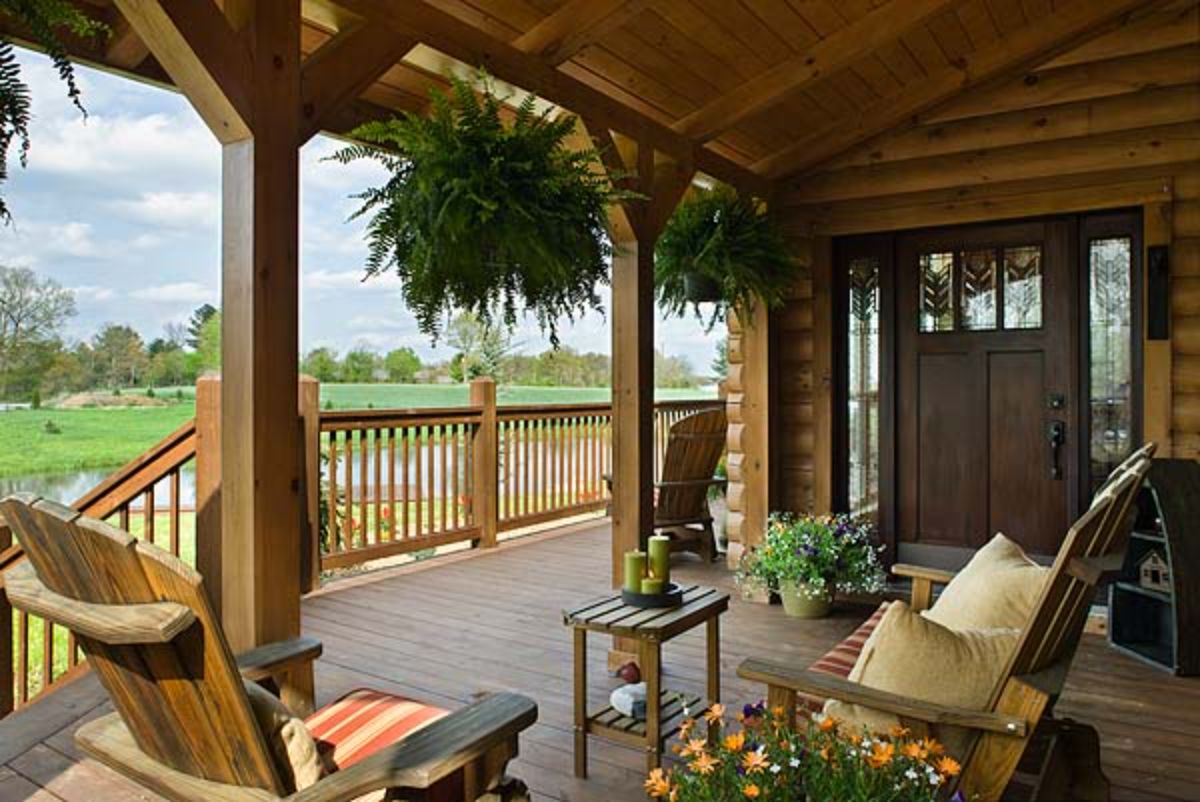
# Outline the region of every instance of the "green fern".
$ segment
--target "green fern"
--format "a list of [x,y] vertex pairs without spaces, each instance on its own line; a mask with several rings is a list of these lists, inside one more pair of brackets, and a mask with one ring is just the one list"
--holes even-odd
[[[58,31],[64,29],[77,36],[84,37],[106,34],[109,30],[104,24],[90,18],[66,0],[0,0],[0,11],[29,33],[32,40],[42,48],[53,63],[67,89],[67,97],[86,116],[73,67],[66,48],[59,38]],[[25,167],[30,147],[31,98],[29,89],[23,80],[12,42],[0,37],[0,186],[8,179],[8,155],[14,141],[18,143],[20,164]],[[11,214],[4,199],[0,195],[0,219],[11,223]]]
[[[747,316],[753,308],[755,299],[761,298],[769,308],[781,305],[785,294],[796,280],[796,264],[782,234],[775,223],[753,198],[741,196],[733,188],[720,187],[710,190],[697,190],[678,206],[658,239],[655,250],[655,280],[660,308],[669,314],[683,317],[690,306],[709,331],[723,319],[731,306]],[[686,286],[688,276],[702,276],[716,281],[721,286],[721,299],[706,319],[699,305],[693,301]]]
[[607,206],[628,193],[617,192],[596,168],[597,154],[593,150],[575,151],[565,145],[577,122],[572,116],[538,113],[533,97],[526,97],[506,124],[501,102],[484,79],[484,92],[462,79],[453,79],[448,92],[433,92],[429,115],[408,114],[394,119],[364,124],[352,133],[358,141],[329,157],[343,164],[365,159],[379,163],[390,174],[386,181],[355,196],[362,204],[353,217],[367,217],[367,276],[395,272],[403,281],[402,295],[423,333],[437,340],[451,311],[469,311],[488,323],[498,320],[511,329],[521,314],[532,315],[555,346],[558,342],[557,322],[600,307],[596,286],[607,283],[612,246],[608,230]]

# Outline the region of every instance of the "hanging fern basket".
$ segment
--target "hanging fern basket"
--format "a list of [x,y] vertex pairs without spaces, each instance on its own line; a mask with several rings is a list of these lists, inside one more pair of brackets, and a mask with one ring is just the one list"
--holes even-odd
[[691,309],[711,330],[732,307],[748,315],[759,299],[769,307],[779,306],[796,278],[796,264],[785,239],[775,223],[755,199],[742,196],[730,188],[694,191],[678,206],[657,242],[655,253],[655,277],[659,306],[670,315],[683,316]]
[[571,150],[566,143],[577,125],[574,116],[539,113],[531,95],[511,114],[483,76],[483,88],[456,78],[447,93],[434,92],[429,116],[413,114],[360,127],[352,135],[363,144],[349,146],[330,157],[344,163],[365,159],[381,164],[389,174],[387,181],[356,196],[363,202],[355,217],[367,217],[368,277],[393,271],[402,281],[402,296],[422,332],[436,340],[451,312],[471,312],[487,324],[497,320],[512,329],[521,315],[533,316],[556,346],[558,323],[600,306],[597,287],[607,283],[612,250],[607,213],[609,204],[628,195],[612,188],[593,150]]

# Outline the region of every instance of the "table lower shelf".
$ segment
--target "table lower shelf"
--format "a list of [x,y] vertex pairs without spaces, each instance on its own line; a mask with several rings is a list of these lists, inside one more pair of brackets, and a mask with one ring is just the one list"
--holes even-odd
[[[647,744],[647,721],[625,716],[610,705],[590,715],[587,720],[586,729],[588,734],[625,744],[638,746]],[[663,689],[660,694],[660,735],[663,742],[676,733],[685,717],[684,710],[688,710],[692,717],[699,717],[710,706],[697,694]]]

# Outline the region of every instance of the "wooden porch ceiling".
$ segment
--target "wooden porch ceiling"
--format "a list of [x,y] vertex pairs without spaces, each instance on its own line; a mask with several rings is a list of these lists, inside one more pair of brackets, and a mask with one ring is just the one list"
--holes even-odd
[[[973,87],[1023,73],[1131,17],[1178,4],[1156,0],[650,0],[303,0],[302,51],[306,59],[305,106],[313,129],[341,135],[360,122],[401,110],[422,110],[431,87],[444,84],[445,71],[483,66],[509,85],[531,91],[597,125],[627,134],[718,179],[767,195],[774,179],[808,171],[885,131],[911,126],[917,117]],[[168,86],[168,75],[110,0],[74,0],[108,23],[114,32],[106,42],[74,42],[72,50],[81,61]],[[354,97],[331,97],[320,76],[355,74]],[[177,0],[170,13],[204,16],[213,0]]]

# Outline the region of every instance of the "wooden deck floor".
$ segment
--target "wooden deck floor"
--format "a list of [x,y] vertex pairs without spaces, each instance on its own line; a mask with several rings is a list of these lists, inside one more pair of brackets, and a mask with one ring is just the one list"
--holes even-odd
[[[635,751],[595,742],[591,751],[591,778],[579,782],[572,775],[571,684],[571,643],[560,619],[560,609],[605,591],[608,585],[608,526],[603,524],[506,543],[494,553],[472,553],[339,582],[304,602],[304,630],[326,643],[317,674],[319,702],[367,685],[450,706],[464,704],[474,692],[509,690],[527,694],[539,701],[540,723],[522,736],[522,755],[512,771],[532,785],[536,799],[587,802],[639,801],[644,761]],[[1102,733],[1105,767],[1119,800],[1200,799],[1200,679],[1176,679],[1109,650],[1100,638],[1089,635],[1076,662],[1059,713],[1096,724]],[[80,757],[70,736],[80,721],[106,711],[103,694],[92,678],[85,678],[0,724],[0,800],[127,800],[152,798],[105,768]],[[735,678],[734,667],[747,654],[768,655],[806,664],[858,625],[865,611],[847,607],[823,622],[798,622],[786,619],[780,610],[736,601],[722,621],[723,691],[726,701],[753,701],[762,691]],[[700,629],[669,644],[664,659],[668,683],[686,690],[703,690],[703,634]],[[693,562],[678,566],[687,580],[732,586],[725,570]],[[603,650],[598,640],[592,650],[593,701],[599,705],[611,684],[603,672]]]

